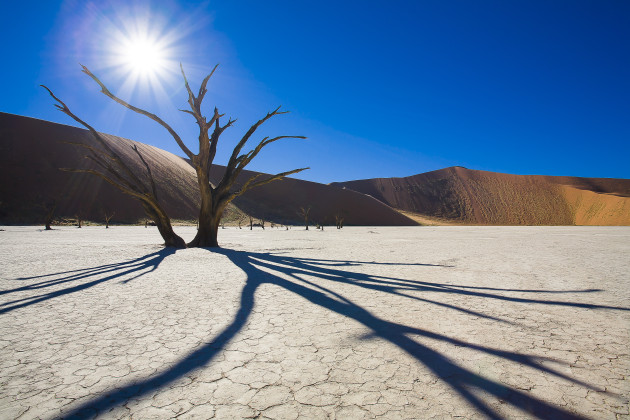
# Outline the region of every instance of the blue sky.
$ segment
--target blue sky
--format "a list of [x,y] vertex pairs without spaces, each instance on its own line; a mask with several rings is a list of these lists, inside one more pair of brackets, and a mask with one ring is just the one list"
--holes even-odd
[[[40,1],[3,4],[0,25],[4,63],[1,68],[0,111],[72,125],[70,118],[54,109],[52,101],[38,84],[46,84],[78,114],[101,131],[148,143],[182,155],[175,143],[160,126],[117,105],[100,93],[94,83],[80,72],[79,63],[85,64],[121,97],[160,115],[184,136],[189,147],[195,148],[196,134],[192,118],[176,110],[187,105],[177,63],[182,62],[194,89],[216,62],[221,64],[210,82],[205,104],[208,115],[216,105],[222,113],[239,119],[236,126],[225,133],[215,162],[225,163],[236,140],[259,118],[280,104],[292,113],[278,117],[260,135],[306,135],[309,140],[289,140],[271,145],[250,165],[250,169],[274,173],[308,165],[312,168],[297,177],[324,183],[374,177],[406,176],[455,165],[507,173],[630,178],[630,2],[626,1],[343,1],[207,1]],[[166,43],[169,61],[158,83],[130,82],[128,69],[111,63],[120,46],[119,35],[144,22]]]

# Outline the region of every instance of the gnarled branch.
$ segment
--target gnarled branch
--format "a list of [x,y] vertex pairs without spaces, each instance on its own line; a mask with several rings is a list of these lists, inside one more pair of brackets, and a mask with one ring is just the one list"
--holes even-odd
[[145,116],[155,121],[167,130],[175,140],[183,152],[191,159],[192,159],[194,155],[183,142],[180,136],[165,122],[154,114],[140,108],[134,106],[119,98],[109,91],[109,90],[87,67],[82,65],[82,71],[93,79],[101,88],[101,92],[116,102],[137,113]]
[[[90,125],[77,116],[68,108],[66,104],[57,97],[54,94],[49,88],[44,85],[40,85],[45,89],[46,89],[53,99],[55,99],[58,103],[55,107],[88,129],[97,142],[105,149],[105,153],[110,159],[114,160],[117,164],[136,184],[146,188],[142,182],[124,162],[120,156],[110,147],[105,139]],[[94,149],[91,151],[95,152],[99,149]],[[87,145],[83,147],[90,148]]]
[[260,173],[254,175],[248,179],[238,191],[230,195],[228,199],[228,202],[241,195],[247,191],[252,189],[269,183],[274,181],[283,179],[283,178],[292,174],[298,173],[311,168],[307,167],[305,168],[296,169],[289,171],[283,172],[269,177],[263,180],[257,181],[255,180],[259,178],[264,175]]
[[136,153],[144,165],[147,171],[151,186],[151,190],[156,200],[158,200],[156,185],[154,181],[150,167],[144,158],[139,151],[137,147],[137,145],[133,144],[132,148]]

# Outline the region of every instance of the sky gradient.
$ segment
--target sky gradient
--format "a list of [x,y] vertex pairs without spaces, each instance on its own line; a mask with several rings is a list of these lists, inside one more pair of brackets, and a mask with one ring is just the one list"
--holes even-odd
[[[52,100],[39,85],[48,85],[72,110],[98,130],[147,143],[183,155],[171,137],[158,125],[125,109],[100,94],[94,82],[80,72],[79,62],[89,67],[114,93],[159,115],[181,133],[190,149],[196,149],[196,133],[193,118],[176,110],[187,106],[178,62],[183,64],[194,91],[204,76],[219,62],[204,105],[209,116],[214,106],[239,122],[224,134],[215,163],[225,163],[236,141],[255,121],[280,104],[292,113],[275,118],[260,135],[306,135],[309,140],[289,140],[268,146],[247,168],[273,173],[306,166],[312,167],[296,177],[323,183],[375,177],[407,176],[455,165],[504,173],[630,178],[630,1],[485,1],[311,2],[277,1],[272,2],[102,1],[97,2],[40,0],[21,4],[14,2],[4,5],[0,25],[3,57],[0,111],[76,126],[70,118],[54,109]],[[117,36],[144,22],[166,42],[170,61],[158,84],[136,83],[111,58],[118,47]]]

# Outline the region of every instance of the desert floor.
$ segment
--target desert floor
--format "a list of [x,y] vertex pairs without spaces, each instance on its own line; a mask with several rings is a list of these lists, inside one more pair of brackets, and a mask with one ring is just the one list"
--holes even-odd
[[[135,227],[67,227],[45,232],[37,227],[6,227],[0,233],[0,418],[104,417],[109,418],[341,418],[577,418],[612,419],[628,417],[630,386],[630,227],[347,227],[342,230],[227,229],[219,231],[222,250],[188,249],[175,252],[161,248],[156,228]],[[177,229],[187,241],[195,234],[195,227]]]

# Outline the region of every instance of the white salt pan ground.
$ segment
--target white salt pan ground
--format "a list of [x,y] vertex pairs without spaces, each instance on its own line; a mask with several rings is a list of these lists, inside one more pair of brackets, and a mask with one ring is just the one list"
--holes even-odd
[[[527,227],[328,228],[324,230],[220,230],[221,252],[193,249],[174,252],[160,248],[156,228],[114,227],[59,228],[48,233],[33,227],[6,227],[0,234],[0,418],[102,417],[107,418],[356,418],[583,418],[606,419],[627,418],[630,389],[630,228]],[[191,239],[195,228],[179,228],[185,239]]]

